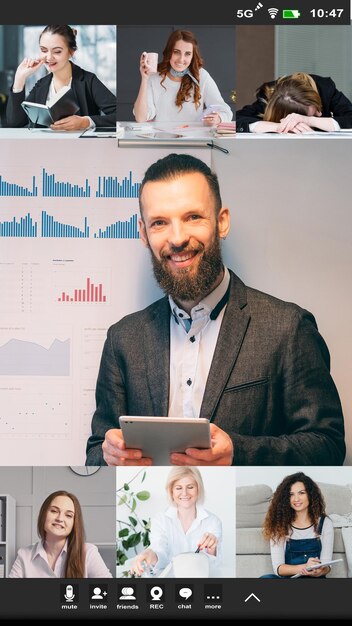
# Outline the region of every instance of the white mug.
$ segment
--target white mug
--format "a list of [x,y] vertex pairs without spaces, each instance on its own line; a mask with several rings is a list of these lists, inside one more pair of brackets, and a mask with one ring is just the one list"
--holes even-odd
[[142,54],[145,60],[147,66],[150,71],[150,73],[154,73],[153,74],[157,73],[158,59],[158,53],[154,52],[145,52],[145,50]]

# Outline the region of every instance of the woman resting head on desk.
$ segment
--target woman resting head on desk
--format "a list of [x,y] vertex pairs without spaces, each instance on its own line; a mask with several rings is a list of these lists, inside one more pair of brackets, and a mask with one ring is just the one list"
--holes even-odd
[[112,577],[95,545],[85,542],[85,536],[82,513],[79,501],[76,496],[64,490],[60,490],[50,494],[42,504],[38,515],[37,530],[41,540],[35,544],[19,550],[14,564],[9,574],[9,578],[77,578]]
[[344,94],[336,89],[335,83],[330,78],[298,72],[291,75],[282,77],[276,81],[265,83],[257,90],[257,100],[252,104],[244,107],[236,113],[237,129],[240,132],[264,133],[268,132],[301,134],[316,130],[330,132],[338,131],[342,128],[352,128],[352,104]]
[[134,105],[133,113],[137,122],[155,121],[170,122],[202,122],[206,125],[211,126],[232,120],[232,112],[230,107],[225,103],[215,82],[210,75],[203,67],[203,61],[200,55],[197,41],[193,33],[189,31],[177,30],[170,35],[163,52],[163,58],[157,68],[157,73],[153,73],[147,61],[145,54],[141,54],[140,63],[141,83],[138,95]]
[[271,556],[274,574],[262,576],[262,578],[274,578],[289,577],[299,574],[304,577],[325,578],[331,566],[323,566],[309,571],[307,567],[332,560],[334,536],[333,522],[325,514],[325,503],[319,487],[313,480],[302,472],[298,472],[284,478],[277,488],[273,496],[263,524],[263,532],[264,538],[270,540]]
[[[55,130],[76,131],[96,126],[116,126],[116,98],[94,73],[88,72],[72,62],[72,57],[77,49],[76,39],[77,31],[66,25],[49,25],[44,28],[39,38],[40,53],[38,58],[25,58],[19,65],[16,71],[13,85],[10,91],[7,107],[7,126],[12,127],[23,127],[28,125],[28,117],[20,105],[24,100],[50,106],[50,102],[63,87],[71,86],[79,108],[79,114],[66,117],[54,123],[51,128]],[[44,65],[49,74],[38,80],[27,97],[25,97],[25,85],[28,77],[36,73]]]
[[171,506],[164,512],[157,514],[151,522],[150,546],[136,557],[131,568],[131,573],[140,576],[145,573],[146,567],[155,568],[154,573],[159,573],[169,564],[173,557],[185,552],[198,552],[203,551],[210,559],[210,571],[214,571],[218,567],[222,528],[221,522],[217,516],[204,509],[201,505],[204,499],[204,487],[202,477],[197,467],[174,467],[169,473],[166,485],[166,489]]

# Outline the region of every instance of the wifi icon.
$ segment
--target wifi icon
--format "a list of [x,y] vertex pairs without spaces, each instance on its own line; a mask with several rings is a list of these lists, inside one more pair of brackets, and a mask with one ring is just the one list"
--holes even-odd
[[268,10],[269,16],[270,14],[271,19],[275,19],[277,14],[278,14],[279,10],[280,9],[274,8],[269,8]]

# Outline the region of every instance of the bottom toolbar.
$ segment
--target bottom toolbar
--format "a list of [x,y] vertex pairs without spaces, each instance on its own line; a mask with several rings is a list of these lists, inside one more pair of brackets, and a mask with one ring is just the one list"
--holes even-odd
[[149,618],[156,619],[174,618],[201,619],[220,619],[243,618],[251,619],[286,618],[318,618],[351,619],[352,613],[350,600],[351,580],[332,579],[328,580],[311,579],[304,580],[211,579],[183,580],[176,579],[153,583],[145,579],[112,580],[108,579],[25,579],[4,579],[0,581],[0,618],[14,619],[27,618],[80,619],[85,618],[114,619],[118,618],[129,619]]

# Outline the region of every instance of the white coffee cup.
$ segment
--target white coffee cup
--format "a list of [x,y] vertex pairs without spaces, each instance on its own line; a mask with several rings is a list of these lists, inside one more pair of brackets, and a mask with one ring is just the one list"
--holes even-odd
[[142,56],[143,56],[148,69],[151,71],[149,72],[154,74],[157,73],[158,59],[158,53],[154,52],[147,52],[143,51]]

